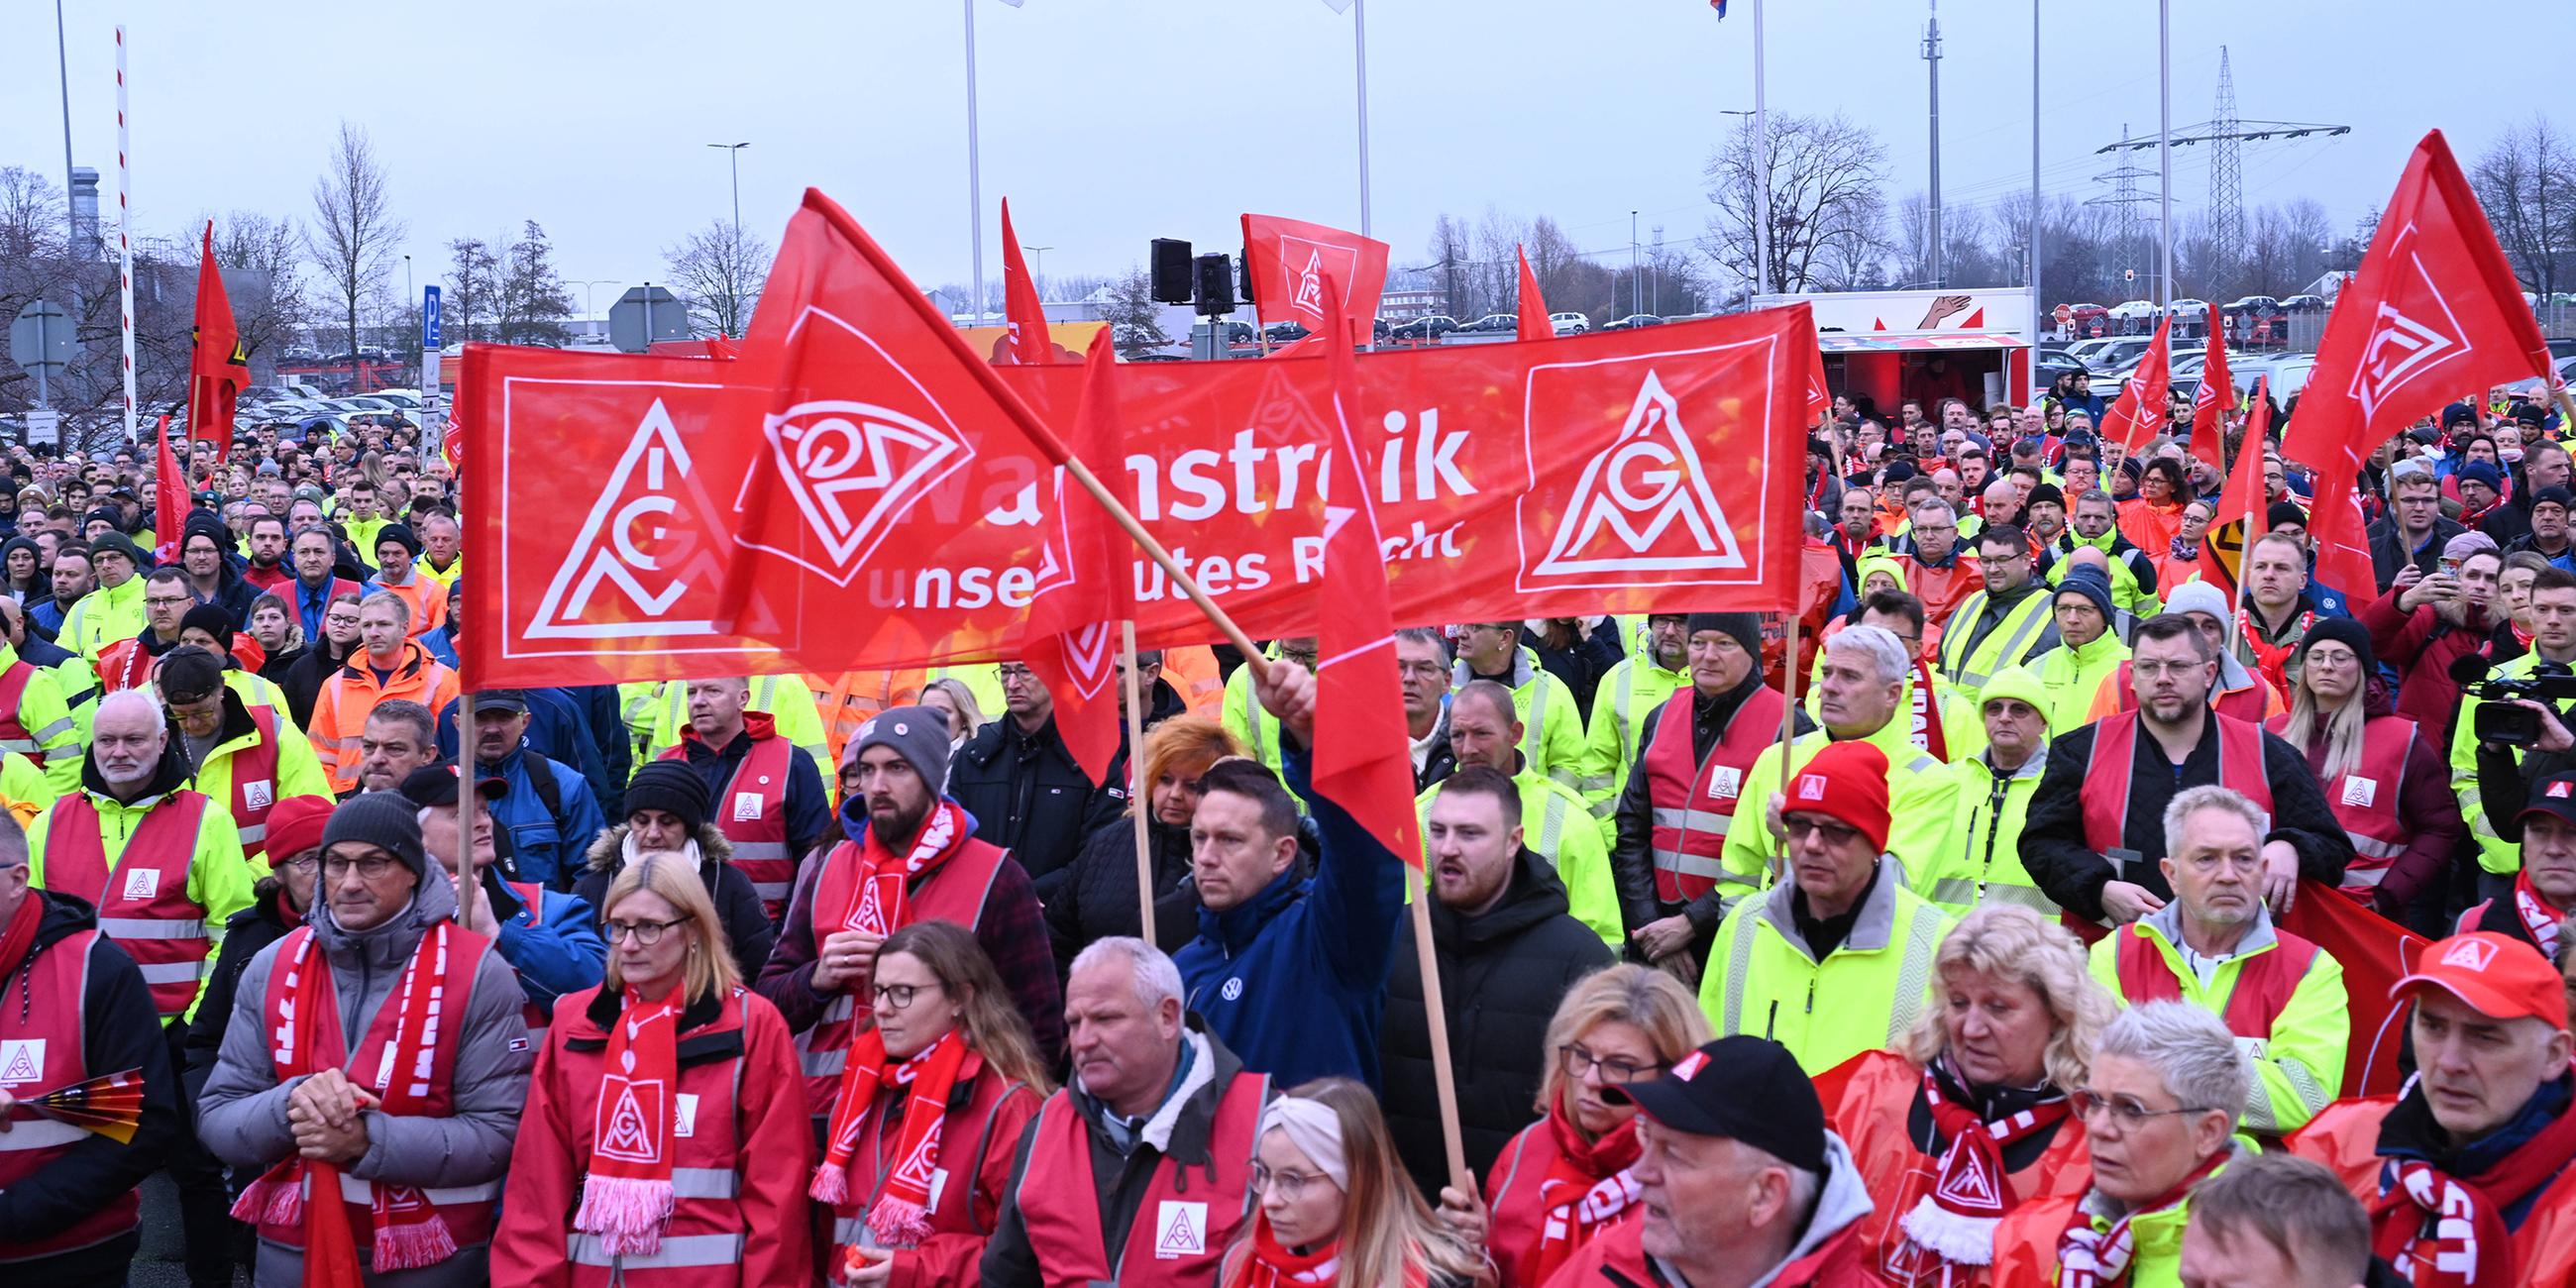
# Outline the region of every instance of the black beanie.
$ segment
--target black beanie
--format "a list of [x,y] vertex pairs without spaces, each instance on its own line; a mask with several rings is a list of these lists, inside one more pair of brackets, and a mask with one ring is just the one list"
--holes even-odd
[[420,556],[424,548],[420,540],[411,527],[402,523],[388,523],[378,530],[373,543],[376,548],[361,552],[367,557],[375,556],[382,545],[388,542],[397,542],[403,545],[415,559]]
[[2265,512],[2266,530],[2292,524],[2305,529],[2309,522],[2309,513],[2294,501],[2286,499],[2269,504]]
[[628,819],[644,809],[662,810],[675,816],[692,834],[705,824],[710,806],[709,790],[696,771],[680,761],[659,760],[649,763],[637,772],[626,788],[624,807]]
[[183,631],[191,627],[202,629],[209,635],[228,653],[231,648],[235,629],[232,615],[214,604],[201,603],[189,609],[183,616],[180,625]]
[[1759,616],[1753,613],[1736,612],[1732,613],[1695,613],[1688,616],[1686,635],[1695,635],[1703,631],[1717,631],[1732,637],[1750,654],[1757,658],[1761,656],[1761,629]]
[[221,659],[204,649],[196,646],[181,646],[167,653],[159,664],[158,683],[166,699],[175,702],[195,702],[218,692],[223,684],[224,667]]
[[2378,664],[2367,628],[2354,619],[2338,617],[2320,617],[2308,627],[2295,650],[2294,665],[2303,665],[2308,651],[2319,641],[2339,642],[2352,650],[2360,662],[2365,686],[2377,674]]
[[417,876],[425,876],[428,865],[416,805],[398,792],[364,792],[337,806],[326,825],[322,844],[326,854],[340,842],[355,842],[377,846],[401,861]]

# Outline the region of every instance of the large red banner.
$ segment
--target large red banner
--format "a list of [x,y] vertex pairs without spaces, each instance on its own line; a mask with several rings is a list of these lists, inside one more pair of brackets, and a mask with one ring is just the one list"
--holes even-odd
[[[479,468],[468,475],[467,556],[483,569],[463,662],[475,685],[558,685],[802,668],[823,674],[1015,656],[1050,534],[1062,532],[1054,470],[1017,427],[909,370],[852,325],[869,358],[846,390],[811,389],[771,419],[802,431],[792,458],[773,451],[762,425],[742,423],[744,363],[469,345],[459,399]],[[1813,323],[1803,305],[1728,318],[1537,343],[1447,347],[1359,357],[1360,476],[1376,495],[1395,623],[1409,625],[1609,612],[1784,609],[1802,538],[1797,496]],[[1127,472],[1139,519],[1255,638],[1313,634],[1323,541],[1329,385],[1326,361],[1140,363],[1120,370],[1122,460],[1095,465]],[[1160,569],[1139,555],[1130,564],[1140,639],[1147,647],[1212,641],[1217,634]],[[1077,366],[1000,368],[999,377],[1053,425],[1071,426],[1083,377]],[[793,531],[809,531],[789,558],[746,548],[744,534],[776,551]]]

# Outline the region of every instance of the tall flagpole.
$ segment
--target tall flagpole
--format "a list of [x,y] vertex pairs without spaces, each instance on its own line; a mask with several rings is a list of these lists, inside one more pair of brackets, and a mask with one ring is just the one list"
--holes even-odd
[[2158,299],[2160,313],[2169,310],[2172,299],[2173,246],[2172,207],[2170,44],[2170,0],[2159,0],[2159,80],[2160,106],[2158,151],[2160,168],[2159,219],[2161,248],[2160,285]]
[[1769,262],[1771,231],[1769,181],[1772,160],[1767,120],[1766,53],[1764,37],[1764,0],[1752,0],[1754,62],[1754,159],[1753,192],[1756,269],[1754,276],[1754,294],[1767,296],[1772,290],[1771,266]]
[[130,228],[130,164],[128,118],[127,44],[123,25],[115,27],[118,179],[118,202],[122,362],[123,428],[127,444],[137,443],[134,301]]
[[970,176],[970,217],[975,325],[981,325],[986,314],[980,191],[980,158],[975,33],[975,0],[963,0],[966,51],[966,86]]
[[2041,240],[2042,228],[2042,202],[2040,146],[2041,106],[2040,0],[2032,0],[2032,85],[2033,119],[2031,145],[2031,201],[2029,240],[2029,286],[2031,315],[2029,325],[2028,375],[2025,382],[2032,391],[2036,390],[2037,361],[2042,333]]
[[1372,237],[1368,110],[1368,83],[1365,47],[1365,0],[1354,0],[1353,8],[1357,97],[1357,114],[1360,232],[1363,237]]

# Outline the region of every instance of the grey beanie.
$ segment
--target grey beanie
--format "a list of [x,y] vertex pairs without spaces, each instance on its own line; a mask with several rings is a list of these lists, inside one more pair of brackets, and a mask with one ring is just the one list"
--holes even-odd
[[944,793],[951,756],[950,724],[944,713],[921,705],[885,709],[864,723],[844,753],[840,768],[847,770],[867,748],[880,745],[890,747],[913,766],[935,796]]
[[1686,637],[1705,631],[1716,631],[1734,638],[1746,652],[1758,658],[1761,653],[1761,624],[1758,614],[1746,612],[1726,613],[1695,613],[1688,616]]
[[330,816],[321,842],[325,853],[340,842],[356,842],[375,846],[395,856],[418,877],[426,875],[428,864],[418,817],[418,806],[396,791],[365,792],[339,805]]

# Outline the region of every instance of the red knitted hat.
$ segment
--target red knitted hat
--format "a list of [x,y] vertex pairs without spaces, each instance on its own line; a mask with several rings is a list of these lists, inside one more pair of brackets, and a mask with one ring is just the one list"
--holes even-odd
[[1833,741],[1813,756],[1787,783],[1781,813],[1814,813],[1826,815],[1861,831],[1876,850],[1885,851],[1890,822],[1887,758],[1879,748],[1865,741]]

